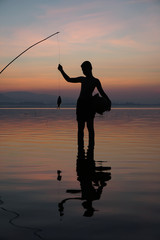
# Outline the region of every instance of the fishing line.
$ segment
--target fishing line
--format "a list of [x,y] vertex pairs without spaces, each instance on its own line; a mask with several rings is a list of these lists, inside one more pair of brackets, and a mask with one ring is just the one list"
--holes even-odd
[[[62,104],[61,91],[61,86],[60,82],[61,78],[60,80],[60,74],[58,70],[58,78],[57,76],[58,80],[58,87],[57,91],[58,95],[57,102],[57,108],[60,108],[61,102]],[[61,56],[60,49],[60,40],[58,34],[57,36],[57,41],[58,55],[58,64],[60,64],[60,54]]]
[[[58,56],[58,64],[60,64],[60,40],[58,34],[57,37],[57,42]],[[61,95],[60,88],[60,73],[58,70],[58,85],[57,83],[58,87],[57,85],[58,89],[57,92],[59,97],[60,93]]]
[[58,51],[58,59],[59,65],[61,61],[60,60],[60,54],[61,56],[60,47],[60,40],[59,35],[57,35],[57,39]]

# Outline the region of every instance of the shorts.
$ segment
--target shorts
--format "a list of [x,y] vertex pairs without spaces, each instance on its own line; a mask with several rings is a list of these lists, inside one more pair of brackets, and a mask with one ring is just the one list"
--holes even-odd
[[77,103],[76,111],[77,121],[83,120],[81,121],[86,121],[90,119],[93,119],[95,116],[95,112],[93,102],[93,98],[91,97],[87,98],[78,98]]

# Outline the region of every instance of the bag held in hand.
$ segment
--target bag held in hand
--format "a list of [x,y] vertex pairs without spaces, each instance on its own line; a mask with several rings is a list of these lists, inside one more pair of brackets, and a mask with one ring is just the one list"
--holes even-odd
[[97,94],[93,96],[93,105],[96,113],[101,114],[101,115],[106,111],[110,111],[111,109],[111,102],[109,98],[107,99],[103,98],[105,97],[100,97],[99,94]]

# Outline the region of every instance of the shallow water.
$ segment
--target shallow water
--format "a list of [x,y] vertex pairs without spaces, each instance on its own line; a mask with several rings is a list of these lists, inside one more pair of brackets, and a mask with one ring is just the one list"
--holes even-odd
[[[156,240],[160,239],[160,233],[159,229],[160,221],[160,124],[160,109],[114,109],[110,112],[95,118],[96,144],[94,152],[95,176],[101,179],[105,176],[111,176],[102,181],[92,183],[92,187],[95,191],[96,197],[92,199],[90,207],[86,207],[86,200],[84,196],[90,189],[89,183],[83,182],[83,175],[80,179],[77,171],[77,127],[75,117],[75,109],[0,109],[0,233],[0,239],[4,240],[15,239],[57,239],[89,239],[130,240],[135,239]],[[87,131],[85,131],[85,144],[87,148]],[[57,170],[61,171],[58,175]],[[107,169],[104,167],[112,167]]]

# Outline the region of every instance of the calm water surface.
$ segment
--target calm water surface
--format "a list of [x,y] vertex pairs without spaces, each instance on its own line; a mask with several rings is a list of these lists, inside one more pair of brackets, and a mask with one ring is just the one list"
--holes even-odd
[[[160,130],[160,109],[114,109],[103,116],[97,116],[95,120],[96,142],[94,154],[94,176],[97,180],[86,184],[83,180],[83,176],[79,177],[77,171],[77,127],[75,117],[75,109],[0,109],[0,240],[19,239],[27,240],[46,239],[53,239],[60,240],[64,239],[75,240],[95,239],[102,240],[106,239],[111,240],[117,239],[128,240],[160,240]],[[94,190],[94,196],[91,202],[92,206],[88,206],[84,197],[91,188]],[[87,147],[87,131],[85,131],[85,144]]]

